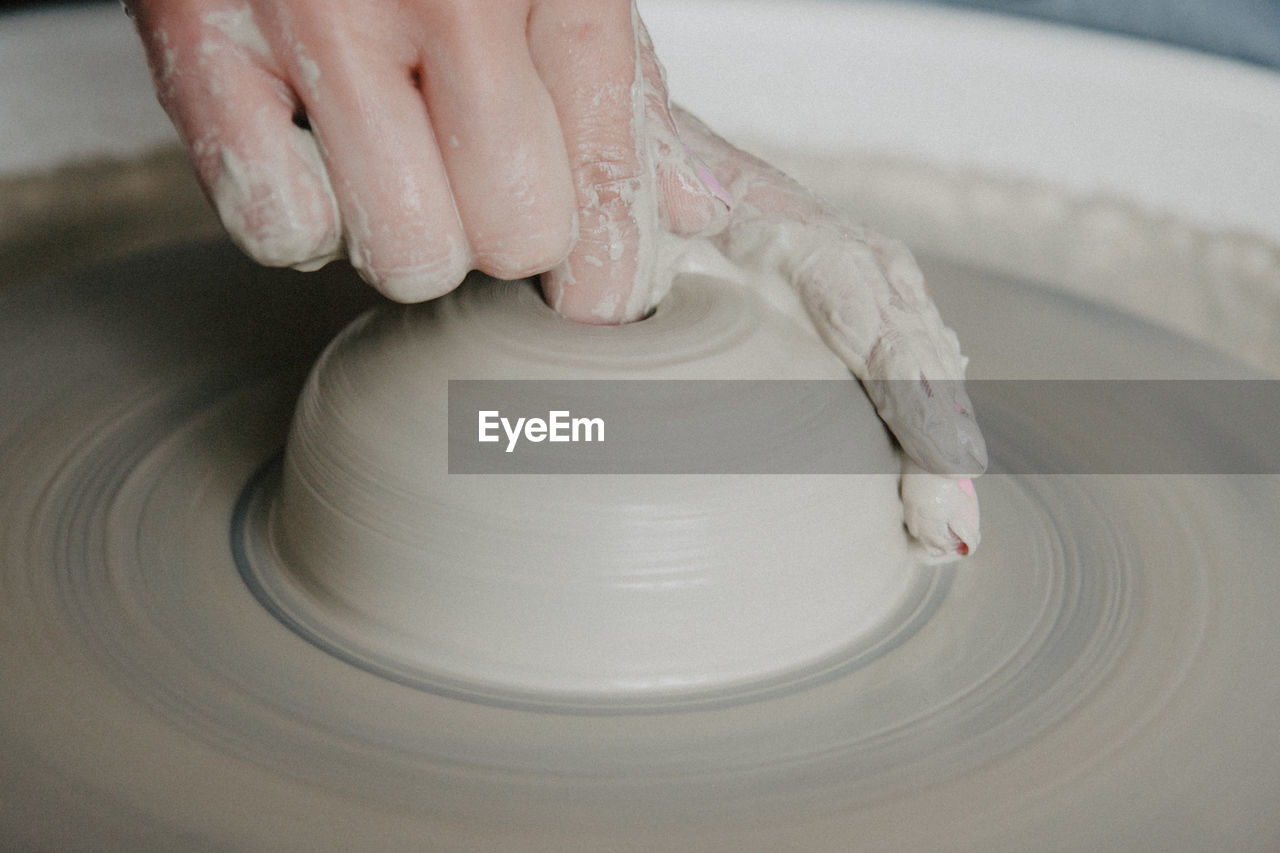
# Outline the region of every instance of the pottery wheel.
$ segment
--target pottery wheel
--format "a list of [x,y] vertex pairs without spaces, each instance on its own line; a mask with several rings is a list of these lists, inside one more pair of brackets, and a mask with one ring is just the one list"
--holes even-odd
[[[6,698],[0,711],[0,838],[7,849],[754,849],[1067,850],[1274,849],[1280,837],[1280,682],[1275,673],[1280,592],[1272,545],[1278,476],[1004,474],[999,454],[977,488],[983,505],[983,548],[969,560],[932,568],[874,641],[852,646],[801,678],[655,706],[506,701],[400,677],[308,635],[274,609],[237,560],[237,518],[257,476],[279,455],[304,375],[325,343],[373,301],[366,288],[340,269],[305,277],[255,269],[224,244],[188,246],[5,290],[0,301],[0,678]],[[1017,282],[924,258],[926,273],[981,376],[1150,376],[1247,376],[1225,358],[1143,323]],[[974,395],[985,427],[1025,471],[1056,455],[1065,441],[1051,422],[1028,423]],[[1192,448],[1215,444],[1211,417],[1188,421]],[[1270,422],[1234,427],[1274,436]]]

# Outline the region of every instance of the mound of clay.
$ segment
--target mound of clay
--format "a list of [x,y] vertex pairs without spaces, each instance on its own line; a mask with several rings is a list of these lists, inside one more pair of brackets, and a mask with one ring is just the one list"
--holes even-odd
[[[298,406],[270,519],[269,541],[275,564],[304,593],[327,628],[400,667],[457,683],[525,692],[595,696],[657,696],[743,684],[811,665],[874,630],[902,600],[912,562],[898,495],[896,449],[861,388],[815,335],[741,285],[700,277],[681,278],[653,318],[626,326],[595,327],[566,322],[543,304],[532,285],[475,277],[452,295],[423,305],[380,307],[348,327],[316,365]],[[837,379],[848,383],[853,416],[836,427],[857,436],[868,474],[451,474],[448,467],[449,379]],[[711,397],[675,413],[654,407],[634,415],[659,434],[673,416],[713,415],[726,401]],[[827,448],[779,444],[778,451],[821,459]],[[815,415],[797,410],[797,423]]]

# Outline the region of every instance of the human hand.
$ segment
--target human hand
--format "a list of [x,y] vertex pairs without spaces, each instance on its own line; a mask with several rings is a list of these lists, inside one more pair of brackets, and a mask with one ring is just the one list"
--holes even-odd
[[179,128],[201,182],[233,239],[262,264],[314,269],[345,252],[367,281],[395,300],[420,301],[448,293],[472,267],[504,279],[541,272],[545,297],[562,315],[589,322],[623,322],[640,318],[660,300],[670,282],[657,261],[663,237],[713,235],[727,256],[743,262],[764,254],[790,277],[817,330],[862,381],[907,454],[902,487],[907,525],[934,550],[970,550],[977,545],[977,507],[965,480],[945,475],[985,467],[985,448],[959,383],[964,368],[954,336],[941,324],[910,255],[900,245],[854,227],[783,175],[723,142],[688,114],[670,110],[662,70],[630,0],[378,0],[358,6],[335,0],[132,0],[131,9],[148,52],[160,100]]
[[541,273],[546,300],[569,318],[598,323],[624,322],[642,317],[665,293],[654,270],[658,232],[693,235],[717,229],[728,208],[677,139],[660,67],[631,0],[274,0],[130,0],[130,9],[149,56],[159,99],[179,129],[201,184],[233,239],[261,264],[313,269],[344,253],[365,279],[394,300],[428,300],[454,289],[472,267],[504,279]]
[[707,165],[732,197],[733,211],[728,225],[713,239],[725,257],[738,264],[775,271],[788,281],[816,331],[862,382],[882,418],[905,451],[900,489],[908,531],[932,554],[966,554],[976,549],[980,537],[978,503],[971,479],[987,468],[987,450],[962,382],[966,363],[954,333],[943,324],[914,259],[903,244],[848,222],[844,216],[780,172],[719,138],[695,117],[677,108],[673,112],[680,136]]

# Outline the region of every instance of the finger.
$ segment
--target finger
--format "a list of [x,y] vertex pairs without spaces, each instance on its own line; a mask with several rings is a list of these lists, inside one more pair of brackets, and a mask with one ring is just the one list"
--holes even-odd
[[966,556],[975,552],[980,542],[980,520],[979,505],[972,479],[954,479],[929,473],[908,461],[904,465],[901,483],[901,494],[904,511],[904,522],[908,530],[932,556]]
[[[884,338],[867,371],[867,377],[893,376],[915,371],[913,379],[889,379],[860,377],[880,416],[894,433],[906,454],[928,471],[952,477],[971,477],[981,475],[988,467],[988,454],[985,441],[974,415],[973,405],[960,379],[928,379],[929,375],[946,375],[950,372],[936,367],[927,373],[919,353],[910,351],[920,345],[899,333],[892,333]],[[879,355],[899,346],[909,350],[906,354]],[[899,361],[896,367],[885,366],[885,361]],[[901,343],[883,344],[891,338]]]
[[340,254],[341,224],[336,202],[313,137],[293,122],[298,103],[291,90],[271,67],[270,57],[247,8],[234,13],[215,9],[199,17],[164,14],[171,6],[141,3],[135,18],[147,49],[160,101],[173,120],[187,148],[200,183],[234,242],[258,262],[273,266],[317,267]]
[[424,53],[423,92],[460,217],[479,269],[502,278],[518,278],[548,269],[564,259],[572,244],[575,226],[576,196],[555,106],[537,74],[528,51],[523,14],[513,15],[508,3],[477,3],[453,19],[427,21],[428,44]]
[[904,244],[847,224],[841,215],[785,175],[724,141],[689,114],[677,109],[674,113],[682,138],[711,166],[722,183],[734,189],[734,220],[716,242],[737,263],[769,263],[793,282],[817,331],[865,386],[878,411],[908,455],[928,471],[955,477],[975,476],[986,470],[987,450],[962,381],[966,363],[953,332],[944,325],[926,289],[923,276]]
[[681,139],[672,112],[664,71],[658,59],[646,27],[637,17],[640,64],[645,86],[646,117],[645,134],[650,156],[655,165],[657,183],[661,197],[660,213],[663,226],[672,233],[681,236],[706,236],[719,232],[728,222],[733,202],[730,193],[716,177],[710,167]]
[[868,233],[865,239],[876,266],[869,276],[878,276],[886,296],[880,300],[881,324],[866,357],[866,373],[862,378],[882,418],[890,425],[906,453],[930,472],[957,477],[983,474],[989,461],[986,446],[962,379],[967,361],[962,354],[955,333],[944,325],[929,295],[920,269],[903,243]]
[[798,289],[820,334],[863,384],[879,414],[897,438],[904,452],[928,471],[953,477],[972,477],[987,469],[987,449],[963,383],[965,363],[954,333],[943,325],[932,303],[914,304],[899,295],[887,272],[861,240],[842,242],[806,269]]
[[669,112],[682,144],[688,148],[691,162],[703,182],[714,195],[723,196],[738,220],[782,217],[798,223],[816,223],[830,217],[831,211],[806,189],[758,158],[734,146],[708,128],[700,119],[677,105],[670,105]]
[[680,140],[671,107],[665,73],[644,23],[637,14],[635,20],[639,62],[645,102],[644,140],[650,161],[654,164],[656,183],[660,197],[659,211],[661,226],[677,236],[707,236],[717,232],[727,225],[732,202],[729,192],[715,177],[708,165]]
[[643,120],[643,103],[638,99],[636,45],[630,4],[616,0],[591,4],[562,0],[544,0],[534,5],[529,28],[530,50],[539,75],[555,103],[573,176],[579,220],[578,238],[566,261],[542,278],[547,301],[563,315],[584,322],[615,323],[639,319],[650,307],[648,286],[654,275],[654,243],[659,225],[650,169],[637,145],[637,129]]
[[292,74],[304,83],[299,89],[332,183],[345,228],[347,252],[351,262],[368,282],[391,299],[409,303],[435,298],[457,287],[471,267],[471,253],[451,194],[444,165],[415,82],[416,50],[390,37],[356,41],[327,22],[337,19],[336,13],[323,14],[319,7],[291,29],[292,45],[286,60]]

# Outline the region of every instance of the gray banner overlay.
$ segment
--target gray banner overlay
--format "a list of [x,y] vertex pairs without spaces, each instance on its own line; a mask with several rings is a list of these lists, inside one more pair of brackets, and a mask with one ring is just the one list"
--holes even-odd
[[[449,473],[458,474],[897,474],[897,464],[882,450],[888,435],[858,383],[847,380],[454,380],[449,382]],[[1280,466],[1280,380],[981,380],[964,383],[987,441],[993,474],[1279,474]],[[929,387],[939,406],[950,407],[954,389],[933,381]],[[918,382],[894,383],[891,393],[924,394]],[[958,470],[939,472],[963,477],[977,472]]]

